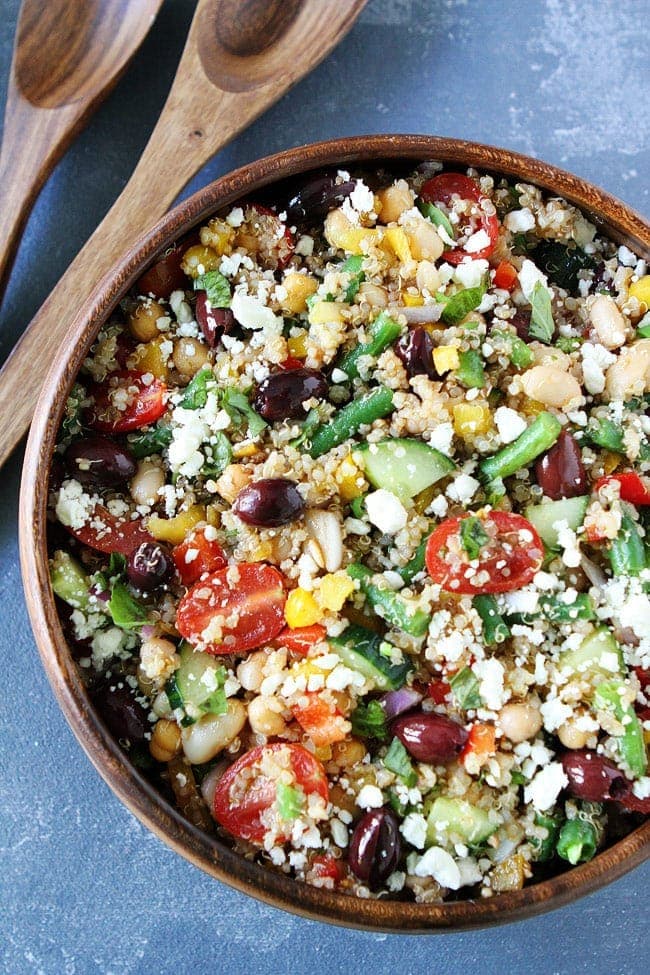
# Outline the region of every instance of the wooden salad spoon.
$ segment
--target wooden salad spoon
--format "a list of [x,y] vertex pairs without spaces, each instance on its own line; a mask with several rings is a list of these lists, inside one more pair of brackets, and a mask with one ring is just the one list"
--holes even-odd
[[0,296],[4,289],[22,230],[42,186],[56,164],[97,106],[113,88],[150,29],[163,0],[23,0],[18,21],[8,88],[0,162],[0,186],[4,189],[0,211]]
[[133,174],[119,198],[42,305],[0,372],[0,466],[28,428],[40,388],[34,382],[34,363],[50,363],[65,339],[76,313],[111,265],[140,235],[160,218],[187,182],[216,153],[314,67],[319,64],[350,29],[367,0],[199,0],[171,91],[157,124]]

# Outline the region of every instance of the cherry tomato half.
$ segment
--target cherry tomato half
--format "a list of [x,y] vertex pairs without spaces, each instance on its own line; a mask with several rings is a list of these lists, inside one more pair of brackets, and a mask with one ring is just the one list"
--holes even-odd
[[605,485],[610,483],[617,482],[620,488],[620,499],[636,506],[643,506],[650,505],[650,481],[635,472],[631,471],[601,477],[597,479],[594,485],[594,490],[597,491]]
[[125,371],[111,374],[101,386],[96,386],[89,391],[95,403],[89,410],[86,419],[89,425],[100,432],[117,434],[139,429],[156,421],[166,412],[166,399],[167,385],[154,377],[150,383],[143,382],[143,374],[135,371]]
[[174,547],[172,551],[173,560],[182,582],[187,586],[191,585],[206,573],[215,571],[226,567],[228,563],[222,548],[216,540],[206,538],[206,528],[194,530],[184,541]]
[[145,542],[155,543],[155,539],[143,526],[142,519],[128,520],[118,518],[111,514],[109,510],[103,506],[98,504],[95,508],[87,523],[80,528],[68,528],[72,535],[83,544],[97,551],[107,554],[118,553],[127,557],[140,545]]
[[307,656],[308,652],[313,645],[322,641],[326,638],[326,631],[325,627],[317,623],[312,625],[293,629],[285,628],[274,640],[275,645],[284,647],[289,650],[301,656]]
[[320,761],[301,745],[282,742],[275,742],[254,748],[235,761],[224,773],[217,784],[214,796],[213,813],[215,820],[232,835],[237,838],[259,844],[263,843],[266,834],[271,828],[282,842],[290,835],[291,823],[283,824],[276,802],[277,794],[275,768],[278,775],[287,769],[294,779],[293,788],[300,787],[305,796],[315,794],[328,801],[328,785],[326,773]]
[[[236,582],[233,573],[234,567],[221,569],[198,581],[180,600],[177,611],[176,626],[180,634],[192,643],[215,655],[244,652],[271,641],[285,627],[284,608],[286,600],[283,577],[277,569],[264,563],[243,563],[236,567]],[[219,617],[225,622],[220,626]]]
[[439,583],[446,592],[461,594],[501,593],[515,590],[529,583],[541,566],[543,558],[543,545],[534,527],[520,515],[498,511],[491,511],[481,516],[482,527],[490,537],[478,555],[478,566],[472,565],[461,543],[460,529],[462,521],[471,515],[466,515],[446,520],[435,529],[428,541],[425,558],[428,571],[434,582]]
[[485,198],[476,182],[463,174],[455,173],[445,173],[424,182],[419,195],[424,201],[449,207],[454,196],[477,203],[479,211],[476,215],[476,227],[467,223],[464,229],[473,232],[484,229],[490,241],[483,249],[470,253],[462,248],[456,248],[445,252],[444,258],[449,264],[458,265],[467,257],[473,260],[487,258],[493,251],[497,241],[499,226],[496,214],[486,214],[481,203]]

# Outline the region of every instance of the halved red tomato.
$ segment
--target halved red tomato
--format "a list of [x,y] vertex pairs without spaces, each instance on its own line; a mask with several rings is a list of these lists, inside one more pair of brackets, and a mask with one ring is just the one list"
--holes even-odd
[[[334,858],[331,854],[317,853],[310,858],[310,864],[307,872],[310,878],[319,881],[331,881],[334,888],[345,879],[346,873],[346,867],[342,860]],[[329,886],[326,884],[318,884],[322,886]]]
[[109,510],[99,503],[95,508],[87,523],[80,528],[74,528],[68,527],[68,531],[79,541],[90,548],[105,554],[119,553],[127,557],[141,544],[145,542],[155,542],[154,538],[144,527],[141,519],[129,520],[118,518],[111,514]]
[[327,802],[329,797],[327,777],[321,762],[301,745],[280,741],[254,748],[235,761],[218,780],[214,796],[213,813],[216,822],[237,838],[262,845],[267,832],[272,831],[282,843],[291,833],[291,821],[283,820],[277,801],[277,783],[280,776],[289,772],[293,782],[288,784],[302,792],[305,797],[315,794]]
[[115,372],[107,377],[103,384],[90,388],[89,393],[95,402],[86,415],[86,420],[89,425],[100,432],[116,434],[135,430],[155,422],[165,413],[167,385],[154,377],[149,383],[142,378],[148,375],[133,371]]
[[278,646],[282,646],[301,656],[306,656],[310,648],[315,644],[320,642],[325,639],[327,631],[321,624],[312,624],[314,625],[294,629],[286,628],[276,637],[274,643]]
[[271,641],[285,627],[284,608],[286,600],[283,577],[277,569],[265,563],[244,563],[216,571],[195,583],[180,601],[177,609],[176,626],[180,634],[193,644],[214,655],[245,652]]
[[594,492],[598,490],[607,484],[617,482],[619,486],[620,499],[636,506],[645,506],[650,505],[650,482],[648,478],[644,477],[633,471],[628,471],[605,476],[598,478],[594,484]]
[[494,249],[498,237],[499,223],[495,213],[487,214],[482,206],[485,199],[478,184],[472,179],[460,173],[444,173],[425,182],[420,190],[420,196],[424,201],[449,207],[455,195],[463,200],[470,200],[478,204],[478,213],[462,228],[471,233],[481,230],[485,230],[490,242],[481,250],[470,253],[461,247],[446,251],[444,257],[447,262],[454,265],[460,264],[465,257],[475,260],[488,257]]
[[460,759],[464,763],[467,758],[471,756],[475,763],[482,765],[488,761],[490,757],[496,753],[496,734],[494,725],[477,722],[470,727],[469,736],[460,754]]
[[496,288],[511,291],[514,289],[518,282],[518,273],[516,268],[509,262],[504,260],[500,262],[496,268],[494,278],[494,284]]
[[[543,544],[532,524],[520,515],[498,511],[491,511],[480,515],[465,515],[446,520],[435,529],[429,539],[426,550],[426,564],[431,578],[447,592],[461,594],[501,593],[518,589],[530,582],[543,563]],[[479,517],[482,526],[488,537],[475,560],[470,559],[462,544],[461,535],[462,521],[469,517]]]
[[258,261],[263,267],[273,270],[282,269],[288,264],[295,250],[295,243],[293,235],[287,226],[274,211],[260,204],[251,203],[244,206],[244,222],[237,230],[235,240],[236,246],[245,248],[247,253],[256,255]]
[[216,539],[206,538],[206,528],[200,528],[190,533],[184,541],[174,547],[172,551],[173,560],[182,582],[188,586],[197,581],[203,574],[227,567],[228,561],[222,548]]

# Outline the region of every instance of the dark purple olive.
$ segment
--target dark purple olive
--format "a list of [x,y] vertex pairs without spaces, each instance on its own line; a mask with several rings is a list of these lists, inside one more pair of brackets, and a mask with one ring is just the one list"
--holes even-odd
[[400,859],[401,843],[397,818],[391,810],[385,807],[368,811],[356,825],[350,842],[349,855],[350,868],[357,878],[373,889],[378,889],[395,870]]
[[142,542],[129,556],[127,564],[127,574],[130,581],[135,587],[143,591],[152,591],[169,581],[174,571],[174,565],[170,554],[166,548],[157,542]]
[[323,219],[331,209],[338,207],[355,189],[356,182],[352,180],[336,184],[336,173],[321,173],[314,176],[306,182],[289,201],[286,209],[288,225],[295,224],[302,224],[308,221],[314,221]]
[[611,295],[615,293],[612,274],[604,262],[600,262],[594,272],[593,278],[589,289],[591,293],[606,293]]
[[298,491],[294,481],[283,478],[268,478],[253,482],[239,493],[233,505],[233,510],[245,523],[263,527],[274,527],[286,524],[299,518],[304,510],[304,500]]
[[398,737],[407,750],[416,760],[433,764],[444,764],[454,759],[462,749],[468,739],[468,733],[460,724],[444,716],[429,712],[420,712],[403,715],[391,723],[391,733]]
[[136,472],[136,462],[128,450],[114,441],[100,435],[92,435],[71,443],[66,450],[64,456],[65,465],[70,475],[84,485],[93,486],[116,486],[129,480]]
[[55,454],[52,458],[50,467],[49,482],[49,487],[51,491],[58,491],[62,484],[62,483],[66,476],[66,470],[62,459],[59,454]]
[[567,751],[562,757],[562,764],[569,781],[568,789],[573,796],[580,799],[595,802],[624,797],[629,791],[629,783],[623,773],[611,762],[594,751],[585,750]]
[[558,500],[587,494],[589,490],[588,479],[583,465],[580,447],[572,435],[563,429],[554,445],[541,457],[536,461],[535,468],[536,479],[544,494],[553,500]]
[[328,390],[328,384],[321,371],[304,368],[297,368],[278,372],[268,376],[258,385],[253,402],[254,409],[265,419],[269,421],[305,417],[306,413],[303,407],[304,402],[313,398],[320,400],[326,397]]
[[409,377],[424,374],[433,380],[436,376],[433,360],[433,351],[434,347],[432,339],[427,330],[421,327],[416,327],[411,329],[397,341],[395,348],[395,353],[403,364]]
[[118,686],[125,679],[116,677],[116,683],[106,683],[97,690],[93,697],[96,706],[112,734],[118,739],[133,742],[144,741],[146,733],[151,730],[151,725],[148,720],[146,711],[137,701],[131,688],[124,683]]
[[143,274],[136,284],[135,289],[138,295],[152,295],[156,298],[168,299],[173,291],[182,290],[186,287],[187,279],[181,267],[184,253],[190,245],[190,241],[184,241],[169,248],[164,255]]
[[514,317],[509,320],[511,325],[515,328],[516,333],[519,338],[526,342],[530,341],[529,329],[530,327],[531,315],[529,311],[521,310],[515,313]]
[[215,348],[223,335],[229,333],[237,323],[231,308],[212,308],[207,300],[207,293],[199,290],[195,307],[195,314],[196,320],[202,331],[207,344],[211,348]]

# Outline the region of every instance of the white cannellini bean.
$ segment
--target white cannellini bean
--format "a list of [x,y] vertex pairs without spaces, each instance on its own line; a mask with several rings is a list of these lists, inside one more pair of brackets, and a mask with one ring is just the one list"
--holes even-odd
[[380,286],[369,282],[361,284],[358,294],[358,301],[364,300],[372,307],[376,307],[385,308],[388,302],[388,296],[386,290]]
[[324,559],[324,566],[328,572],[335,572],[341,567],[343,555],[343,545],[341,525],[335,512],[312,508],[307,510],[305,514],[305,527],[310,536],[318,543]]
[[498,723],[505,737],[515,744],[534,737],[542,727],[542,718],[539,708],[531,704],[520,702],[505,705],[499,713]]
[[580,384],[574,376],[553,366],[534,366],[522,375],[521,380],[524,391],[527,396],[547,406],[562,409],[570,408],[574,409],[581,405],[584,401]]
[[201,784],[201,794],[209,810],[213,810],[214,795],[216,788],[218,782],[228,766],[228,761],[221,760],[217,763],[204,778]]
[[246,708],[242,702],[234,699],[229,699],[227,712],[219,715],[205,715],[192,725],[182,729],[181,733],[183,749],[186,758],[193,764],[202,764],[211,760],[225,748],[238,736],[246,721]]
[[650,339],[640,339],[622,350],[617,359],[607,370],[606,375],[605,394],[612,400],[626,400],[636,395],[642,395],[650,389]]
[[140,461],[136,472],[130,484],[130,493],[136,504],[145,505],[153,505],[158,499],[158,492],[165,482],[165,475],[161,468],[150,460]]
[[608,349],[619,348],[625,344],[627,337],[627,330],[626,322],[614,299],[610,295],[599,294],[594,298],[589,310],[591,324],[601,344]]

